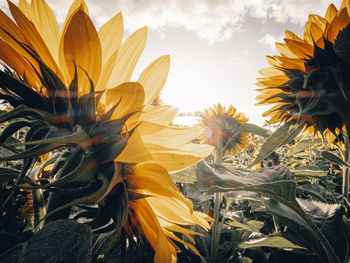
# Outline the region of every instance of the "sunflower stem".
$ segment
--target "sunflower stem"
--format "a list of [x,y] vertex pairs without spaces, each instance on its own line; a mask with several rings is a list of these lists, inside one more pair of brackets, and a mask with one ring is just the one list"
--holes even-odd
[[[220,218],[220,213],[221,203],[223,199],[223,193],[215,193],[214,196],[214,205],[213,216],[215,221],[214,221],[212,229],[211,242],[211,255],[210,260],[212,261],[216,260],[217,256],[218,247],[220,242],[220,237],[221,231],[220,226],[222,227],[219,220]],[[217,143],[216,154],[216,164],[220,165],[222,162],[223,154],[223,150],[222,143],[221,141]]]
[[[349,193],[349,175],[350,171],[348,167],[343,166],[343,186],[342,190],[343,196],[344,199],[348,199]],[[345,149],[344,157],[344,161],[348,163],[350,158],[350,142],[349,138],[350,134],[350,125],[346,125],[346,133],[344,137]]]

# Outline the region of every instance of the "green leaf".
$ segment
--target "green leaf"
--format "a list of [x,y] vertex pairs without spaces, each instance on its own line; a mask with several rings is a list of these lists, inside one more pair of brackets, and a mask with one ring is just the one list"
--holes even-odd
[[227,223],[227,224],[235,227],[238,228],[244,229],[251,232],[260,232],[261,229],[264,225],[264,223],[260,221],[252,220],[247,222],[247,224],[244,224],[239,222],[235,220],[232,220]]
[[329,243],[322,232],[300,206],[296,199],[296,182],[289,180],[284,180],[259,184],[257,177],[253,178],[257,182],[253,185],[238,186],[229,188],[225,188],[216,186],[210,188],[208,192],[218,192],[241,191],[251,191],[262,195],[262,196],[270,198],[262,202],[270,211],[272,204],[278,208],[274,209],[275,213],[281,213],[282,209],[291,211],[290,213],[282,212],[284,216],[308,229],[319,241],[322,245],[330,261],[339,263],[340,261],[332,246]]
[[292,173],[297,176],[301,176],[310,177],[308,176],[315,177],[324,177],[327,175],[328,171],[320,170],[318,167],[314,166],[299,166],[291,170]]
[[266,140],[262,146],[260,151],[257,157],[250,166],[250,167],[260,162],[270,155],[274,150],[282,146],[287,143],[288,143],[293,139],[301,132],[303,124],[298,124],[292,121],[285,123],[284,125],[280,127]]
[[257,247],[269,247],[281,249],[306,249],[293,243],[285,238],[281,236],[271,235],[268,236],[264,236],[260,238],[256,239],[252,239],[248,241],[244,242],[239,245],[239,247],[243,249]]
[[237,132],[240,133],[252,133],[260,136],[266,138],[270,136],[271,136],[272,132],[269,130],[261,127],[254,124],[248,123],[243,123],[245,124],[241,124]]
[[327,203],[336,203],[337,201],[331,192],[325,187],[318,183],[313,183],[307,182],[307,183],[300,185],[297,188],[297,192],[301,192],[303,191],[312,196],[318,200]]
[[170,175],[174,182],[177,183],[193,183],[197,181],[196,174],[196,170],[194,166],[191,166],[191,167],[176,173],[174,173]]
[[320,138],[315,138],[313,139],[307,139],[299,141],[292,149],[291,153],[289,154],[293,155],[297,153],[301,152],[316,144],[322,143],[322,139]]
[[324,158],[330,161],[331,162],[344,166],[350,167],[350,164],[344,161],[334,154],[330,152],[326,151],[322,151],[324,152],[321,152],[323,158]]

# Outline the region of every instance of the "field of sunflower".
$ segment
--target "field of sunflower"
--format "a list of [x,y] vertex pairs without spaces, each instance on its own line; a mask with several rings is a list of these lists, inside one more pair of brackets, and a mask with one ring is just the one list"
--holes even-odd
[[350,262],[349,170],[350,166],[350,1],[344,0],[339,10],[331,3],[324,17],[310,15],[302,38],[287,30],[284,43],[276,43],[280,56],[266,56],[271,67],[260,71],[258,104],[273,106],[263,115],[269,119],[264,127],[254,125],[232,105],[225,107],[219,103],[203,111],[200,116],[200,124],[189,127],[173,124],[178,108],[162,103],[160,94],[168,75],[170,60],[168,55],[158,58],[143,70],[136,82],[130,79],[146,43],[147,29],[142,27],[124,40],[123,16],[119,12],[97,31],[84,0],[73,0],[61,30],[53,11],[44,0],[19,0],[17,6],[9,1],[10,17],[0,10],[0,104],[0,262],[7,262],[307,262]]

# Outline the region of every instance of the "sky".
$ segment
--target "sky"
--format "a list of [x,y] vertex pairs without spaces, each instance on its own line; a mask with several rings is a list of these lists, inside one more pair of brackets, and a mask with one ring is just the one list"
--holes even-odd
[[[90,16],[98,29],[113,16],[121,10],[124,18],[125,38],[142,26],[148,26],[148,37],[146,47],[137,65],[132,80],[137,80],[139,75],[146,66],[162,55],[169,54],[171,59],[171,64],[168,78],[161,95],[161,99],[166,103],[179,107],[181,113],[200,111],[217,103],[227,106],[231,104],[246,115],[251,123],[262,125],[265,119],[260,115],[270,107],[254,106],[257,102],[254,98],[258,95],[256,81],[259,76],[259,70],[268,66],[264,56],[277,54],[274,43],[283,41],[284,34],[287,29],[301,36],[309,14],[317,14],[323,16],[329,4],[333,2],[338,9],[342,0],[185,0],[85,0],[90,12]],[[52,7],[60,23],[63,23],[67,11],[72,0],[47,0],[48,4]],[[7,0],[0,0],[0,9],[8,13]]]

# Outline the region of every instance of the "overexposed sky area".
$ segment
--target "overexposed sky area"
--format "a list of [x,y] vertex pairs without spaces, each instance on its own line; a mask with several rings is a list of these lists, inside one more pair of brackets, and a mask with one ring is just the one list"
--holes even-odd
[[[137,80],[138,76],[146,66],[161,55],[169,54],[171,58],[171,66],[169,76],[162,93],[161,98],[165,103],[179,107],[181,112],[189,112],[200,111],[218,102],[224,105],[232,104],[241,112],[245,113],[251,122],[261,125],[265,121],[261,115],[268,107],[254,106],[257,93],[256,78],[259,77],[258,70],[268,66],[264,56],[275,54],[274,42],[283,40],[284,32],[288,29],[301,36],[309,13],[319,14],[323,16],[329,4],[333,3],[339,8],[341,0],[330,1],[326,0],[97,0],[85,0],[90,11],[90,15],[98,28],[119,11],[123,13],[126,38],[139,27],[148,26],[148,39],[146,47],[137,66],[133,80]],[[47,0],[48,4],[52,7],[60,23],[63,22],[71,0]],[[0,0],[1,9],[8,13],[7,0]]]

